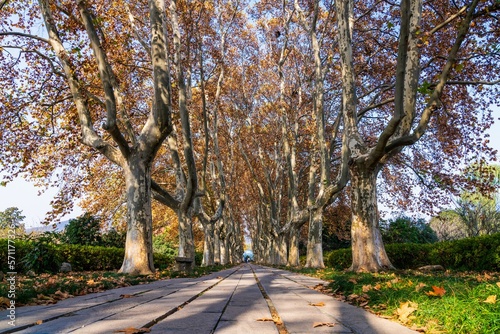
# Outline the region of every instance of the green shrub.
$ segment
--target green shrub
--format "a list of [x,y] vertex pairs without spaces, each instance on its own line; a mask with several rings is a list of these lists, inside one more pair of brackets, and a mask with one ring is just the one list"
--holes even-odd
[[[492,271],[500,271],[500,233],[497,234],[489,235],[446,242],[442,242],[431,244],[394,244],[386,245],[386,251],[389,258],[395,267],[399,269],[414,269],[424,265],[441,265],[447,269],[481,271],[485,270]],[[352,259],[352,254],[351,249],[341,249],[329,252],[325,257],[327,266],[338,269],[346,269],[351,265]]]
[[122,264],[124,256],[124,249],[121,248],[81,245],[71,245],[65,244],[60,246],[59,244],[58,251],[64,260],[64,262],[68,262],[71,264],[74,271],[88,271],[111,270],[115,270],[120,268]]
[[158,253],[168,255],[175,257],[177,253],[177,249],[176,248],[171,242],[167,240],[164,234],[160,234],[160,235],[153,236],[153,245],[152,245],[154,253]]
[[[124,249],[111,247],[91,246],[60,244],[53,243],[45,237],[27,241],[21,240],[16,240],[15,245],[16,271],[22,273],[32,270],[38,273],[47,272],[53,273],[58,272],[62,262],[70,262],[74,271],[89,271],[116,270],[120,268],[122,264],[124,256]],[[173,263],[175,257],[169,254],[154,253],[154,264],[156,269],[165,269]],[[13,271],[7,267],[8,261],[8,239],[0,239],[0,250],[1,270],[5,272]]]
[[87,213],[76,218],[70,220],[64,231],[63,236],[65,243],[71,244],[84,245],[92,245],[96,246],[101,244],[102,240],[101,229],[101,224],[98,218],[94,217]]
[[195,252],[195,265],[197,266],[201,266],[203,259],[203,252]]
[[499,257],[500,243],[500,233],[488,235],[445,242],[437,243],[431,249],[429,253],[430,260],[442,265],[446,268],[461,270],[472,270],[479,271],[484,270],[495,271],[500,270],[500,261]]
[[433,248],[432,244],[401,243],[403,244],[390,244],[386,245],[386,252],[391,262],[395,267],[400,269],[417,268],[429,264],[429,251]]
[[59,235],[54,232],[46,232],[37,236],[29,241],[29,245],[24,256],[19,258],[20,259],[20,263],[24,271],[29,271],[31,270],[37,273],[49,272],[58,272],[60,266],[63,260],[56,248],[56,242],[58,242]]
[[8,239],[0,239],[0,270],[5,273],[6,272],[16,271],[19,272],[26,272],[22,260],[30,250],[32,247],[30,241],[20,240],[15,240],[15,244],[10,244],[15,246],[14,253],[11,253],[11,255],[14,259],[15,263],[15,270],[11,270],[8,266]]
[[175,261],[175,255],[170,254],[154,253],[153,260],[154,258],[154,265],[156,269],[158,269],[163,270],[172,265]]
[[112,228],[111,229],[101,234],[101,241],[99,245],[99,246],[110,247],[123,248],[125,244],[126,238],[126,232],[122,231],[117,231],[116,229]]
[[349,248],[344,248],[346,249],[342,249],[334,250],[326,254],[325,258],[326,260],[326,266],[341,270],[347,268],[351,265],[352,261],[352,250]]
[[381,232],[384,243],[390,244],[397,243],[416,243],[420,244],[425,243],[434,243],[438,241],[437,235],[427,223],[422,219],[414,219],[410,217],[402,216],[386,221],[382,220],[380,225],[381,229]]

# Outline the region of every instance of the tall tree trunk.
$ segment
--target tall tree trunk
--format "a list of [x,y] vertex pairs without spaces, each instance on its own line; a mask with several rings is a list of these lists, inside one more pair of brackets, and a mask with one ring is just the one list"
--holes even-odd
[[225,237],[220,239],[220,261],[221,265],[225,265],[229,263],[228,249],[227,242],[227,238]]
[[221,264],[221,240],[220,238],[221,230],[223,222],[221,219],[220,221],[216,223],[214,231],[214,263],[217,264]]
[[281,265],[286,265],[287,263],[287,254],[288,256],[287,247],[287,233],[280,233],[276,239],[277,245],[276,264]]
[[181,210],[177,210],[178,221],[179,225],[179,240],[178,257],[186,257],[192,259],[194,262],[195,256],[195,250],[193,234],[191,217],[187,213],[180,209]]
[[351,192],[352,224],[351,233],[353,261],[350,270],[357,272],[377,272],[392,269],[394,269],[386,253],[379,228],[379,218],[377,206],[376,181],[379,169],[379,167],[373,168],[365,168],[360,164],[354,164],[351,168]]
[[290,266],[299,266],[300,264],[299,244],[299,240],[300,228],[297,228],[295,224],[292,224],[290,228],[289,235],[289,242],[288,261],[287,265]]
[[322,244],[323,215],[324,206],[319,206],[319,207],[311,209],[310,214],[308,237],[306,267],[311,268],[324,268]]
[[127,230],[124,260],[119,272],[143,275],[151,274],[155,271],[153,262],[152,239],[151,187],[151,175],[149,163],[143,161],[133,156],[124,171],[126,186],[127,210]]
[[272,253],[273,243],[272,239],[268,234],[264,234],[263,236],[262,234],[263,240],[263,245],[262,258],[262,262],[266,264],[271,264],[272,262]]
[[203,224],[204,234],[204,247],[202,265],[204,267],[209,266],[213,266],[215,261],[215,242],[214,223],[207,223]]

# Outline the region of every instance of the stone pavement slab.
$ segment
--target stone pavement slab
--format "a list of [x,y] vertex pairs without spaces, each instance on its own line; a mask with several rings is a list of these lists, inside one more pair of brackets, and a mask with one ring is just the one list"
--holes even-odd
[[[259,334],[314,333],[392,333],[403,334],[416,332],[394,322],[380,318],[361,309],[335,299],[312,289],[319,284],[327,285],[328,282],[278,269],[249,264],[243,264],[239,266],[194,279],[183,278],[158,281],[147,284],[110,290],[104,292],[71,298],[53,305],[21,307],[16,309],[16,327],[9,326],[6,310],[0,313],[0,333],[35,333],[39,334],[72,333],[94,334],[111,333],[130,327],[136,328],[147,327],[151,333],[179,334],[183,333],[210,334],[242,334],[255,333]],[[313,327],[317,323],[329,323],[332,327],[325,326]],[[320,302],[323,306],[313,306]]]

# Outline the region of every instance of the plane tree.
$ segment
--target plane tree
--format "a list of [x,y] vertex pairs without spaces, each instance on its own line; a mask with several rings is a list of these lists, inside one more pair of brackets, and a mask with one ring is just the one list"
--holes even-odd
[[[28,3],[7,2],[2,10],[2,76],[10,79],[2,82],[2,90],[9,93],[2,96],[2,115],[8,122],[2,123],[20,129],[13,134],[26,146],[22,146],[12,139],[7,147],[9,154],[2,163],[23,170],[32,165],[43,171],[43,164],[53,164],[55,170],[58,162],[72,159],[74,167],[97,152],[119,168],[124,181],[126,206],[127,234],[124,262],[120,271],[125,273],[146,274],[154,271],[152,255],[151,174],[154,160],[164,141],[173,129],[172,117],[173,105],[171,72],[168,45],[169,37],[163,1],[140,2],[131,7],[127,2],[60,2],[56,4],[42,0]],[[30,148],[36,141],[37,136],[47,139],[53,151],[66,156],[55,161],[37,160],[29,155]],[[91,149],[78,153],[80,146],[76,129],[79,129],[80,142]],[[138,18],[149,18],[140,27],[136,24]],[[45,31],[35,28],[42,25]],[[76,157],[69,158],[74,151]],[[20,148],[19,153],[11,153]],[[56,139],[63,139],[61,144]]]
[[[498,3],[488,1],[456,2],[440,1],[432,4],[414,0],[404,0],[400,3],[378,2],[368,2],[360,3],[347,0],[340,0],[335,2],[338,34],[338,47],[340,55],[342,91],[342,108],[350,158],[353,262],[350,269],[354,271],[378,271],[392,268],[383,245],[378,225],[379,220],[377,200],[377,177],[384,166],[407,147],[428,139],[434,146],[422,154],[438,156],[444,151],[450,155],[461,156],[481,149],[466,139],[477,137],[477,130],[490,118],[481,116],[488,113],[487,106],[497,98],[492,90],[483,89],[488,85],[498,83],[498,73],[494,65],[498,56],[491,48],[498,36],[498,19],[495,15],[499,8]],[[469,107],[471,101],[484,108],[478,109]]]

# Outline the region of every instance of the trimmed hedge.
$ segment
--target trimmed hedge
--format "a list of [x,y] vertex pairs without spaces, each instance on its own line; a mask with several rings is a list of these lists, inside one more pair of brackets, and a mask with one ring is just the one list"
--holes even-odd
[[[426,265],[441,265],[447,269],[466,271],[466,270],[479,271],[485,270],[492,271],[500,271],[500,233],[495,234],[469,238],[446,242],[440,242],[432,244],[390,244],[385,247],[389,258],[395,267],[399,269],[414,269]],[[327,266],[339,269],[346,269],[351,265],[352,257],[351,249],[340,249],[328,253],[325,257]]]
[[[73,245],[65,244],[37,243],[33,241],[15,240],[15,250],[16,272],[26,272],[29,268],[24,260],[30,257],[35,257],[31,264],[34,264],[33,269],[37,272],[57,272],[62,262],[70,262],[74,271],[91,271],[116,270],[120,268],[122,264],[124,256],[124,248],[93,246]],[[13,271],[8,269],[8,239],[0,239],[0,267],[3,272]],[[163,269],[174,263],[175,257],[169,254],[164,254],[154,253],[154,264],[156,268]]]

